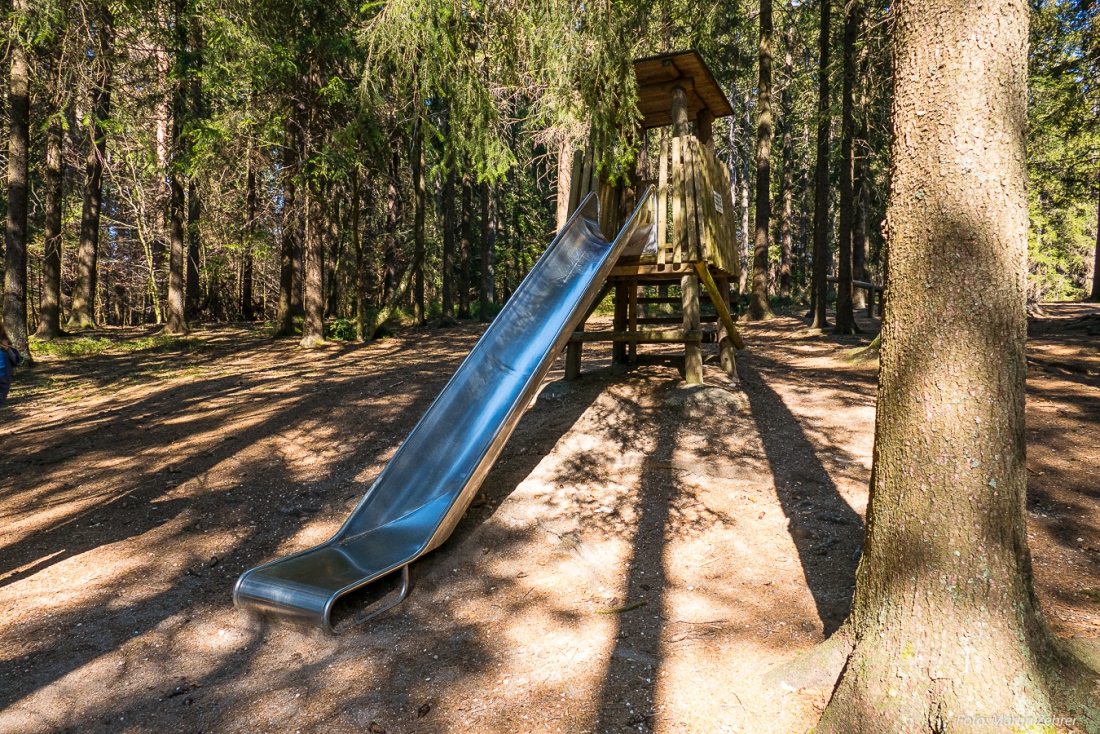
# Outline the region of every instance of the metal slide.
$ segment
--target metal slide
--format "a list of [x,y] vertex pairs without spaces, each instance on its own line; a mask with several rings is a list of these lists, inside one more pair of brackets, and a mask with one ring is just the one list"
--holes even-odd
[[597,294],[626,244],[649,225],[655,211],[650,188],[612,244],[606,240],[598,228],[599,202],[591,193],[561,230],[334,537],[322,544],[242,573],[234,589],[235,605],[334,633],[360,623],[400,602],[409,593],[408,563],[442,544],[453,531],[552,365]]

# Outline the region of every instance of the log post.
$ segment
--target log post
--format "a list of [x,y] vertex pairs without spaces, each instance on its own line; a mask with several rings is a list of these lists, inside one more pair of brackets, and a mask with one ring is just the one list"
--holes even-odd
[[[683,328],[685,332],[697,331],[700,327],[699,283],[697,275],[692,272],[681,277],[681,297],[683,320]],[[684,140],[689,134],[686,90],[677,85],[671,91],[672,137]],[[685,346],[685,366],[684,379],[689,384],[702,384],[702,353],[701,344],[689,341]],[[683,196],[688,187],[674,187],[674,196]],[[681,170],[675,180],[684,181],[685,172]],[[687,202],[680,202],[680,210],[683,211]]]
[[[735,381],[737,380],[735,349],[733,341],[724,324],[720,319],[718,332],[719,356],[720,364],[723,370]],[[717,284],[721,299],[728,312],[731,307],[729,281],[727,277],[717,278]]]
[[[616,280],[614,288],[615,309],[614,314],[614,331],[627,331],[628,321],[628,297],[626,281]],[[627,362],[627,345],[623,342],[617,342],[613,344],[612,364],[621,364]]]
[[[639,313],[638,294],[638,288],[637,279],[631,279],[629,286],[629,312],[628,331],[633,332],[637,331]],[[630,342],[628,346],[628,360],[632,363],[637,361],[637,342]]]
[[[567,346],[566,351],[565,373],[564,378],[567,381],[575,380],[579,377],[581,369],[582,351],[583,343],[578,341],[574,342],[570,341]],[[577,331],[584,331],[584,325],[582,324]]]

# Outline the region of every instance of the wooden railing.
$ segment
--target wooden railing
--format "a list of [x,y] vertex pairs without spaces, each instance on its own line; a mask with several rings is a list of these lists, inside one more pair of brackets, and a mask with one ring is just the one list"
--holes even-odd
[[[641,264],[656,263],[661,271],[666,267],[675,272],[682,270],[685,264],[703,262],[730,278],[739,278],[740,265],[736,244],[737,220],[731,190],[731,177],[728,167],[693,135],[662,140],[658,181],[639,181],[635,191],[643,191],[647,184],[657,184],[657,254],[643,259]],[[630,213],[631,201],[625,210],[620,206],[621,188],[601,180],[593,170],[591,150],[575,151],[569,205],[570,214],[590,191],[597,190],[601,201],[601,227],[605,233],[615,232]]]

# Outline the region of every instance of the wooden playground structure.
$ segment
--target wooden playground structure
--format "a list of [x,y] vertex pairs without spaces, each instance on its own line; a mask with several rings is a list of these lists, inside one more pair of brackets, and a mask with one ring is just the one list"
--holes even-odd
[[[587,314],[568,343],[565,379],[575,379],[580,373],[583,346],[585,342],[613,341],[613,362],[624,363],[636,360],[638,343],[683,343],[685,354],[685,381],[689,384],[702,384],[702,343],[718,343],[721,366],[732,376],[736,376],[734,350],[744,346],[730,313],[730,282],[739,279],[740,266],[736,249],[736,225],[729,169],[715,154],[711,125],[716,118],[732,115],[734,111],[698,52],[691,50],[636,59],[633,66],[638,80],[639,136],[654,128],[662,129],[656,180],[646,177],[648,167],[643,156],[629,183],[615,185],[599,175],[593,162],[599,157],[593,143],[574,152],[568,212],[572,213],[590,191],[597,191],[602,205],[600,226],[604,233],[616,233],[635,205],[636,197],[651,184],[657,192],[645,217],[647,236],[632,241],[618,260],[595,304],[613,290],[615,305],[613,331],[586,331]],[[680,304],[680,314],[646,315],[645,305]],[[710,302],[716,313],[702,314],[701,305]],[[668,296],[668,286],[679,286],[680,296]],[[715,329],[704,329],[702,325],[714,323]]]

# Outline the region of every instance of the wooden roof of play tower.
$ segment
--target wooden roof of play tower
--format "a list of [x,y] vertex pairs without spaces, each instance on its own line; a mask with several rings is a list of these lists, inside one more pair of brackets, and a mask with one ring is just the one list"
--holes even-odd
[[671,125],[671,90],[676,86],[682,86],[687,93],[688,118],[695,121],[700,110],[708,109],[715,118],[733,115],[734,111],[718,83],[698,52],[694,50],[668,53],[637,59],[633,63],[638,83],[638,108],[643,118],[642,123],[643,129]]

